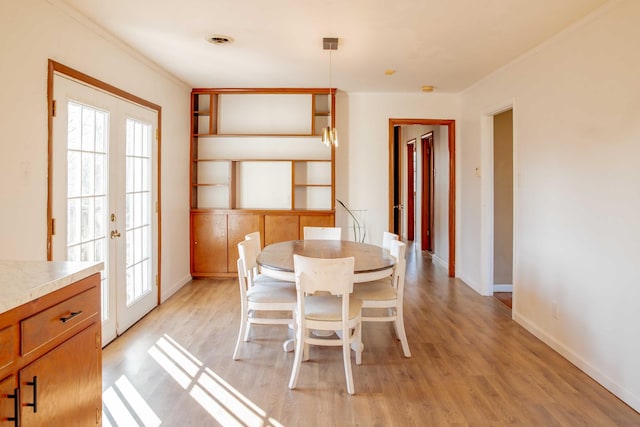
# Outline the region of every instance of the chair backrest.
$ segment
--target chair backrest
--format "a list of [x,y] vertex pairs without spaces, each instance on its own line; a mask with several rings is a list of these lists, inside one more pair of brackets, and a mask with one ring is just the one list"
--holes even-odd
[[393,278],[393,286],[397,289],[399,298],[401,298],[403,293],[405,276],[406,270],[406,244],[398,240],[392,240],[390,243],[390,254],[395,258],[396,262],[394,267]]
[[354,271],[354,257],[328,259],[322,258],[312,258],[294,254],[294,269],[296,281],[296,287],[304,293],[312,294],[318,291],[324,291],[329,292],[334,295],[347,295],[353,291]]
[[384,231],[383,233],[382,244],[382,248],[388,250],[390,250],[391,241],[400,239],[398,235],[390,232]]
[[257,239],[257,240],[259,243],[260,247],[262,247],[261,240],[261,235],[259,231],[254,231],[256,232],[252,232],[245,235],[245,240],[253,239]]
[[245,272],[245,268],[242,259],[238,257],[237,264],[238,276],[240,291],[241,299],[246,301],[247,295],[247,288],[248,290],[247,278]]
[[343,230],[339,227],[324,227],[306,226],[303,228],[304,240],[341,240],[341,232]]
[[250,288],[253,284],[253,279],[258,273],[258,267],[256,259],[260,251],[260,243],[255,239],[248,239],[238,243],[237,245],[239,257],[242,263],[243,271],[244,275],[247,279],[247,283]]

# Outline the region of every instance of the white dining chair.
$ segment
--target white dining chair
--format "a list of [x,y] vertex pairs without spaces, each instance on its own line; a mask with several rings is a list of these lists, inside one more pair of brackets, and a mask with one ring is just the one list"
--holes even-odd
[[256,239],[259,243],[260,247],[262,247],[261,239],[261,235],[259,231],[254,231],[256,232],[252,232],[245,235],[245,240],[254,239]]
[[[404,324],[403,311],[403,301],[406,264],[406,244],[397,240],[391,240],[390,245],[390,253],[396,260],[391,277],[369,282],[357,283],[354,286],[353,296],[361,300],[363,309],[362,322],[393,322],[396,336],[401,342],[403,352],[405,357],[411,357]],[[375,313],[372,309],[377,309]],[[384,314],[379,313],[384,310]]]
[[382,248],[388,251],[390,250],[391,241],[400,239],[399,238],[397,234],[386,231],[383,232],[382,244]]
[[[260,250],[259,243],[254,239],[249,239],[238,243],[238,249],[239,257],[237,261],[238,275],[241,303],[241,319],[239,332],[233,355],[233,360],[238,360],[243,341],[249,341],[251,325],[256,324],[265,324],[269,325],[278,324],[288,325],[293,324],[295,333],[295,325],[293,314],[296,307],[297,295],[294,283],[271,278],[257,273],[256,257]],[[269,317],[261,317],[260,312],[272,312]],[[276,316],[273,312],[279,312]]]
[[343,230],[339,227],[327,227],[305,226],[303,229],[303,240],[341,240],[341,232]]
[[[296,321],[296,342],[294,362],[288,388],[295,389],[296,387],[302,361],[309,359],[309,345],[342,346],[343,361],[348,393],[355,394],[351,366],[351,347],[356,351],[356,364],[360,365],[362,348],[361,337],[361,301],[351,296],[354,276],[354,257],[329,259],[311,258],[294,254],[294,264],[297,294]],[[335,338],[326,337],[320,338],[312,334],[311,330],[316,331],[339,331]]]

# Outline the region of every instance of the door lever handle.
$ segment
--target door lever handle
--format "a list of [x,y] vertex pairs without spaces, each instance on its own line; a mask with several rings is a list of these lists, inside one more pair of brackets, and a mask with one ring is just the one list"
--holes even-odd
[[111,239],[113,239],[121,236],[120,232],[117,230],[112,230],[110,234]]

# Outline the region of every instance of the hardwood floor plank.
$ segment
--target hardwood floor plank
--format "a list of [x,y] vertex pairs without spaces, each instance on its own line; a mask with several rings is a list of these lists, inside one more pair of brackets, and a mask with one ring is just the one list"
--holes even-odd
[[[103,388],[112,390],[139,425],[145,425],[134,407],[147,405],[164,426],[269,425],[298,426],[547,426],[640,426],[640,415],[513,321],[510,310],[495,298],[480,296],[458,280],[446,277],[447,272],[419,253],[409,250],[406,281],[405,321],[412,358],[404,358],[401,346],[390,324],[365,324],[363,328],[363,365],[352,364],[356,395],[347,395],[340,348],[311,348],[311,360],[302,364],[297,390],[288,390],[288,382],[294,354],[282,352],[282,343],[292,332],[285,326],[255,326],[237,361],[231,359],[239,325],[239,297],[236,279],[196,280],[191,282],[103,350]],[[145,402],[137,403],[127,396],[119,385],[123,378],[130,382]],[[119,414],[105,403],[104,412],[111,425],[118,425]]]

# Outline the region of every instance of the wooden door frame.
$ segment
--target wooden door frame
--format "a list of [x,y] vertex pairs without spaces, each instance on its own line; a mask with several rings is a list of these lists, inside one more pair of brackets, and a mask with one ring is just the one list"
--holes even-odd
[[421,235],[422,249],[432,251],[433,249],[433,229],[434,197],[435,188],[433,176],[434,163],[433,140],[434,132],[430,131],[420,136],[422,164],[421,172],[422,192],[421,203]]
[[456,227],[455,218],[456,214],[455,210],[456,206],[455,153],[455,120],[447,119],[422,119],[400,118],[390,118],[388,131],[389,139],[389,187],[388,202],[389,226],[393,228],[393,175],[394,153],[393,149],[394,143],[394,127],[406,125],[420,125],[447,126],[448,132],[449,160],[449,197],[448,230],[449,250],[448,273],[449,277],[455,277],[455,257],[456,249],[455,244],[456,238],[455,231]]
[[48,122],[48,178],[47,213],[47,260],[52,261],[52,236],[54,231],[52,219],[52,172],[53,138],[53,118],[55,114],[55,105],[53,97],[54,86],[53,82],[55,73],[69,77],[77,81],[130,102],[155,111],[157,115],[157,204],[156,208],[157,212],[157,305],[161,304],[161,285],[162,281],[161,268],[162,241],[161,200],[161,147],[162,125],[162,110],[161,106],[146,100],[100,80],[53,60],[49,58],[48,63],[47,90]]
[[407,194],[406,208],[407,216],[407,240],[411,241],[415,241],[415,194],[416,190],[415,185],[415,180],[414,180],[416,171],[414,165],[416,161],[416,155],[417,139],[414,138],[406,142],[407,163],[406,164]]

